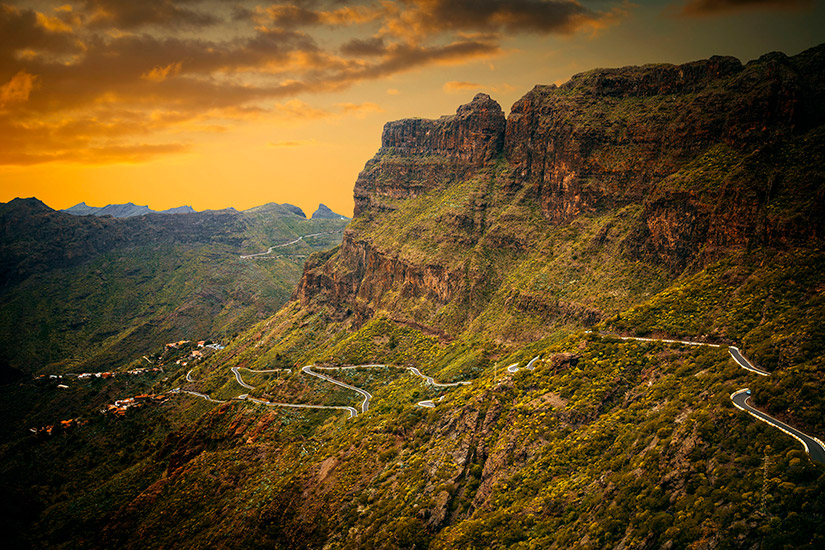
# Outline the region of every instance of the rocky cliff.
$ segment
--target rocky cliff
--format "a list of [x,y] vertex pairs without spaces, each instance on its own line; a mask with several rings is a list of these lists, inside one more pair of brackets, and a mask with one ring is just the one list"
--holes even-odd
[[[726,56],[684,64],[600,69],[577,75],[561,86],[537,86],[514,104],[506,121],[498,103],[481,93],[454,114],[436,120],[408,119],[385,124],[380,151],[367,164],[355,184],[355,220],[334,256],[308,267],[296,294],[303,305],[327,304],[339,318],[355,313],[358,320],[380,312],[436,328],[465,329],[480,311],[470,296],[499,297],[505,308],[524,303],[544,321],[570,314],[594,323],[612,308],[606,301],[587,297],[574,300],[538,281],[537,273],[500,286],[515,276],[500,256],[503,251],[518,252],[506,260],[543,262],[586,226],[596,232],[588,241],[570,245],[584,252],[611,249],[611,257],[666,270],[666,278],[698,268],[740,247],[781,246],[821,239],[825,231],[825,194],[818,159],[823,158],[823,73],[825,69],[825,47],[819,46],[791,58],[776,52],[745,64]],[[572,281],[582,269],[601,277],[628,277],[625,267],[573,266],[568,272]],[[581,256],[570,251],[570,262],[581,265]]]
[[381,149],[360,174],[355,185],[355,216],[364,215],[372,211],[390,208],[386,199],[396,200],[414,197],[435,187],[463,179],[497,158],[503,148],[506,120],[500,105],[486,94],[478,94],[470,103],[459,107],[456,114],[435,120],[421,119],[407,119],[387,123],[383,129]]
[[579,214],[612,208],[630,203],[646,203],[646,212],[629,247],[654,253],[651,258],[683,269],[688,262],[682,247],[700,250],[706,243],[732,246],[773,244],[778,240],[809,238],[821,234],[821,223],[799,233],[764,217],[771,190],[761,197],[750,196],[748,185],[763,186],[764,182],[721,181],[723,201],[711,200],[701,187],[670,189],[667,180],[716,146],[725,146],[738,162],[752,155],[765,155],[765,149],[822,124],[820,75],[825,67],[822,46],[790,58],[780,53],[768,54],[743,66],[737,59],[718,57],[678,66],[660,65],[594,71],[575,76],[561,87],[538,86],[513,106],[507,123],[506,156],[512,166],[513,186],[530,186],[549,223],[568,223]]

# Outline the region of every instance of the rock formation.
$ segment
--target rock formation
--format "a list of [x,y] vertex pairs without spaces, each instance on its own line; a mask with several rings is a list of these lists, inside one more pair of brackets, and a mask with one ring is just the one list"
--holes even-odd
[[[825,198],[814,167],[792,174],[794,164],[821,155],[822,133],[805,134],[825,121],[822,104],[825,46],[819,46],[791,58],[774,52],[744,65],[732,57],[718,57],[686,64],[601,69],[577,75],[561,86],[538,86],[514,104],[506,121],[498,103],[481,93],[454,114],[436,120],[408,119],[385,124],[381,148],[360,174],[355,185],[355,221],[338,251],[324,263],[308,265],[297,294],[304,305],[317,301],[333,305],[339,317],[356,313],[356,320],[380,311],[437,328],[435,309],[446,306],[469,307],[468,295],[490,293],[506,268],[470,259],[489,250],[530,250],[530,236],[568,225],[583,216],[615,215],[625,207],[632,210],[632,228],[623,235],[622,256],[668,269],[671,274],[698,268],[736,246],[774,246],[820,238],[825,232]],[[385,222],[385,234],[401,231],[391,214],[418,196],[481,180],[460,211],[443,204],[429,246],[431,258],[402,253],[372,237]],[[540,293],[508,289],[504,303],[519,304],[545,318],[573,311],[593,323],[602,313],[591,304],[573,303]],[[536,204],[544,221],[492,216],[506,203],[527,213]],[[432,306],[411,314],[407,297],[415,297]],[[810,192],[819,200],[799,199]],[[469,312],[460,327],[473,319]]]
[[466,178],[498,157],[503,147],[506,122],[500,105],[485,94],[478,94],[471,102],[458,108],[456,114],[435,120],[421,119],[406,119],[387,123],[383,129],[381,150],[367,164],[357,179],[354,192],[356,217],[369,212],[391,209],[390,201],[414,197],[433,188]]

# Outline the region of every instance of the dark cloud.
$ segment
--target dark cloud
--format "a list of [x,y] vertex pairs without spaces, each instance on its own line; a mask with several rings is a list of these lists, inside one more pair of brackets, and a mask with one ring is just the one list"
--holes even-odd
[[316,25],[322,22],[322,12],[295,5],[277,5],[267,8],[265,12],[259,12],[259,16],[265,16],[273,25],[284,28],[291,28]]
[[541,33],[570,33],[583,26],[607,18],[608,14],[593,11],[574,0],[409,0],[408,5],[417,11],[416,17],[423,26],[435,29],[489,30],[527,31]]
[[705,16],[760,9],[793,10],[812,6],[812,0],[688,0],[683,5],[679,14],[689,16]]
[[351,80],[370,79],[381,77],[434,63],[452,63],[485,56],[491,56],[500,53],[500,48],[497,44],[474,41],[457,41],[446,45],[426,47],[406,44],[396,44],[389,48],[386,57],[379,62],[348,74],[343,74]]
[[275,4],[265,7],[258,6],[253,10],[236,10],[235,15],[241,15],[245,12],[252,20],[259,24],[274,26],[279,28],[290,29],[323,25],[333,27],[356,25],[371,22],[387,15],[389,4],[361,4],[342,2],[326,2],[322,8],[316,2],[299,2],[287,4]]
[[0,78],[7,72],[15,72],[23,68],[21,64],[17,59],[22,54],[28,51],[38,51],[52,53],[75,53],[81,50],[81,46],[73,36],[68,33],[48,29],[38,18],[37,13],[29,9],[19,9],[12,6],[0,4]]
[[383,37],[375,37],[366,39],[353,39],[345,43],[340,47],[340,51],[346,55],[353,56],[376,56],[385,54],[387,51],[387,46]]
[[336,26],[356,24],[381,19],[392,33],[398,33],[404,29],[419,33],[423,31],[433,33],[455,30],[484,31],[494,30],[523,31],[542,33],[570,33],[585,25],[595,24],[614,16],[609,12],[592,11],[575,0],[397,0],[363,4],[334,2],[298,2],[274,4],[264,8],[259,6],[256,10],[241,9],[236,11],[236,17],[246,17],[283,28],[295,28],[322,25]]
[[219,22],[219,18],[204,10],[197,10],[180,7],[180,4],[201,4],[202,0],[84,0],[85,12],[89,15],[91,23],[98,26],[112,26],[122,29],[132,29],[149,25],[178,28],[183,27],[203,27],[213,25]]
[[[136,160],[186,150],[182,144],[154,142],[183,133],[222,131],[230,121],[291,117],[360,116],[380,108],[374,105],[341,106],[333,111],[315,108],[295,99],[298,94],[327,92],[435,64],[452,64],[501,54],[502,30],[525,29],[540,32],[566,32],[602,17],[570,0],[523,0],[505,1],[385,0],[367,3],[309,0],[260,6],[251,2],[233,4],[216,0],[80,0],[64,6],[59,0],[38,11],[20,2],[16,8],[0,3],[0,164],[77,160],[85,162],[91,158]],[[315,40],[316,28],[338,29],[342,26],[357,26],[348,35],[323,33]]]

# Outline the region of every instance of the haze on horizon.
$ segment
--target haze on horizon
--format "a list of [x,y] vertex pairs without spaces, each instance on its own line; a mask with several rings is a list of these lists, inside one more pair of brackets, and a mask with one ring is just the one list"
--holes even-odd
[[662,62],[680,63],[716,55],[733,55],[745,62],[772,50],[793,54],[825,41],[825,6],[814,0],[488,0],[388,0],[384,1],[304,0],[277,3],[206,0],[80,0],[74,1],[6,0],[0,4],[0,202],[33,195],[55,208],[66,208],[83,201],[92,206],[131,202],[160,210],[187,204],[198,210],[234,207],[240,210],[270,202],[295,204],[310,214],[321,202],[343,215],[352,215],[352,187],[358,173],[379,147],[382,126],[387,120],[448,114],[483,90],[506,108],[537,84],[562,83],[574,74],[593,68]]

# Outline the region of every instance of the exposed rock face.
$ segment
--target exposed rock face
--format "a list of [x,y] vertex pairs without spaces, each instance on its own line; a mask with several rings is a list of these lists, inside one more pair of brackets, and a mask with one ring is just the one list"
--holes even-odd
[[319,204],[317,210],[312,214],[311,219],[348,219],[344,216],[333,212],[330,208],[323,204]]
[[800,105],[813,99],[805,92],[807,76],[796,71],[788,57],[772,54],[743,67],[737,59],[720,57],[678,66],[650,66],[594,71],[576,76],[560,87],[539,85],[515,104],[507,123],[506,156],[513,166],[514,186],[531,185],[547,219],[553,223],[566,223],[578,214],[645,198],[661,180],[716,143],[725,143],[740,149],[751,147],[791,134],[800,121]]
[[[463,210],[444,208],[437,218],[440,231],[433,236],[433,249],[467,250],[477,245],[502,251],[518,240],[521,252],[529,249],[532,235],[572,223],[578,216],[615,212],[627,206],[639,205],[622,246],[628,259],[666,267],[672,274],[700,266],[733,248],[805,242],[825,237],[825,197],[817,161],[793,171],[806,157],[821,158],[825,131],[817,130],[825,121],[825,44],[792,57],[773,52],[745,65],[731,57],[717,57],[682,65],[654,65],[596,70],[575,76],[562,86],[538,86],[514,104],[506,122],[498,103],[481,93],[455,114],[435,120],[411,119],[387,123],[382,134],[382,147],[358,177],[355,187],[355,222],[339,251],[325,264],[308,266],[297,294],[304,306],[317,301],[333,304],[340,316],[352,313],[365,318],[379,310],[392,312],[400,297],[413,296],[437,307],[452,303],[471,304],[467,297],[490,281],[465,265],[406,259],[390,246],[379,247],[358,232],[368,224],[378,224],[405,200],[475,178],[490,182]],[[544,318],[575,317],[593,323],[603,315],[596,306],[565,301],[541,292],[508,292],[503,306]],[[519,234],[495,247],[496,238],[507,226],[507,212],[491,222],[488,213],[503,201],[512,201],[514,212],[530,212],[538,204],[543,220],[515,219]],[[411,315],[416,321],[427,325],[433,309]],[[393,234],[400,228],[387,226],[382,229]]]
[[[335,306],[338,316],[355,315],[356,322],[366,320],[380,307],[391,309],[393,300],[397,297],[407,297],[412,295],[423,298],[434,307],[442,306],[452,299],[463,282],[463,274],[452,273],[441,265],[417,265],[407,262],[395,255],[375,248],[369,241],[360,239],[349,229],[344,235],[341,247],[333,259],[315,266],[307,265],[296,295],[302,306],[311,306],[314,298],[319,297],[326,303]],[[402,315],[397,320],[405,320]]]
[[503,148],[506,121],[501,106],[486,94],[477,94],[472,102],[458,108],[456,115],[442,117],[436,120],[420,119],[408,119],[386,123],[382,136],[382,147],[373,159],[369,161],[357,179],[355,187],[355,217],[373,210],[383,210],[389,208],[384,199],[402,199],[414,197],[432,188],[464,178],[498,156]]

